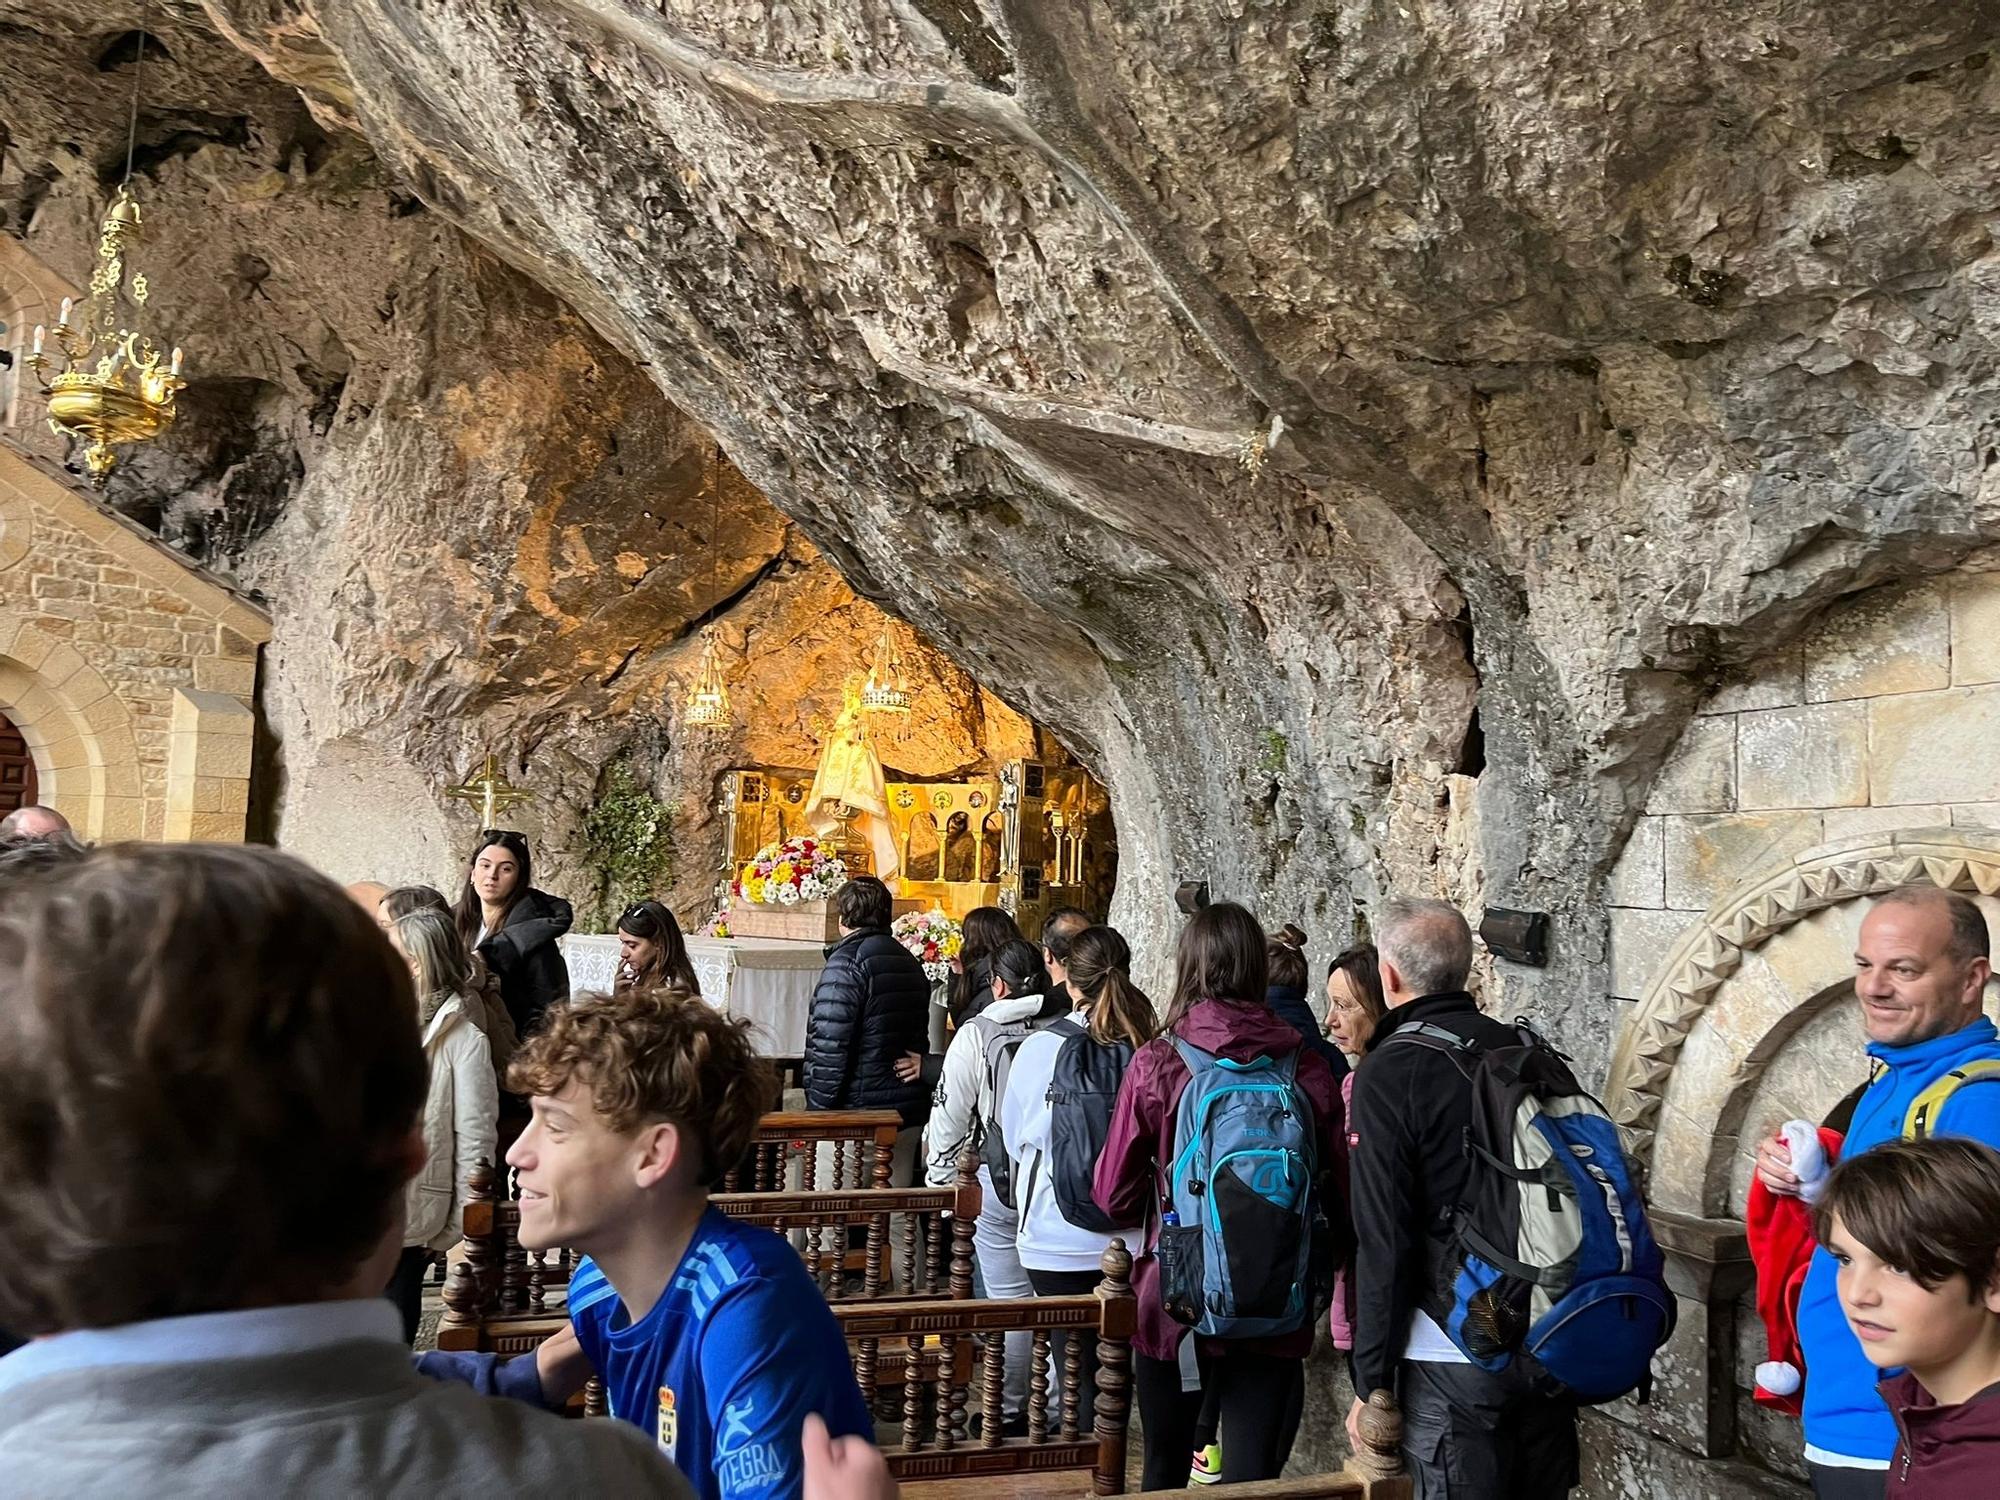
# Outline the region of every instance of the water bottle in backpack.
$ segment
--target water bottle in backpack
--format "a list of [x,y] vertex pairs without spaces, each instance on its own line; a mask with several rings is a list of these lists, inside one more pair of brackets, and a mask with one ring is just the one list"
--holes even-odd
[[1650,1231],[1637,1180],[1618,1133],[1601,1104],[1580,1087],[1565,1059],[1523,1022],[1516,1020],[1517,1045],[1485,1049],[1439,1026],[1424,1024],[1397,1029],[1383,1045],[1420,1045],[1448,1054],[1472,1086],[1473,1116],[1466,1138],[1468,1185],[1424,1307],[1472,1363],[1495,1373],[1519,1359],[1581,1404],[1606,1402],[1648,1385],[1651,1357],[1673,1331],[1678,1307],[1665,1284],[1663,1258]]
[[1242,1062],[1219,1057],[1174,1036],[1173,1044],[1190,1072],[1179,1101],[1159,1247],[1162,1302],[1169,1314],[1202,1335],[1224,1338],[1250,1338],[1293,1332],[1314,1316],[1314,1246],[1324,1242],[1324,1220],[1318,1201],[1319,1164],[1314,1109],[1295,1079],[1299,1051]]

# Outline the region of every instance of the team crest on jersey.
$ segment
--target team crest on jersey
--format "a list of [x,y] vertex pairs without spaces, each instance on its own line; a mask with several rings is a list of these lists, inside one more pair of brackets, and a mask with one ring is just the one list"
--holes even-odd
[[659,1392],[657,1431],[657,1440],[659,1448],[671,1461],[675,1456],[678,1432],[678,1424],[675,1393],[670,1387],[662,1385]]

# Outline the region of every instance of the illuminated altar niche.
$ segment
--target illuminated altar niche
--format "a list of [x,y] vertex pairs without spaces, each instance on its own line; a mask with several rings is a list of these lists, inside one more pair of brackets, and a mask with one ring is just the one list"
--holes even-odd
[[[889,816],[904,871],[896,895],[925,909],[936,907],[957,918],[982,905],[1006,908],[1030,932],[1053,906],[1071,904],[1103,914],[1110,892],[1091,888],[1091,872],[1111,857],[1106,792],[1086,771],[1072,766],[1049,768],[1037,760],[1012,760],[997,777],[957,781],[888,781]],[[810,833],[806,813],[813,772],[794,768],[750,767],[724,772],[719,805],[731,875],[767,844]],[[843,851],[852,873],[867,873],[871,862],[865,847]]]

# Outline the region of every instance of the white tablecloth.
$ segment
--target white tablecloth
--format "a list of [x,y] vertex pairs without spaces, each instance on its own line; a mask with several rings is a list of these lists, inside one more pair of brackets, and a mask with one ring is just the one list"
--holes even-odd
[[[685,941],[704,996],[733,1015],[747,1016],[758,1029],[761,1049],[771,1056],[802,1056],[811,997],[824,962],[824,945],[810,942],[752,938],[722,939],[691,935]],[[615,982],[619,951],[616,935],[569,933],[561,941],[574,992],[610,992]]]

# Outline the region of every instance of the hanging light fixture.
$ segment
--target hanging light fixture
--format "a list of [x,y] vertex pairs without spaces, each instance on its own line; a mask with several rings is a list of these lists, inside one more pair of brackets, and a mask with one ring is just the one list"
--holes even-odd
[[911,711],[911,695],[905,682],[900,653],[890,624],[886,620],[875,647],[873,662],[861,694],[862,707],[867,712],[906,715]]
[[[726,731],[731,722],[731,704],[722,676],[713,623],[701,629],[702,648],[697,674],[683,699],[680,720],[685,728],[712,732]],[[712,446],[707,466],[706,485],[711,497],[711,523],[707,538],[709,569],[709,597],[714,598],[717,574],[716,544],[719,536],[720,447]]]
[[[65,298],[54,330],[37,325],[27,363],[39,381],[53,432],[85,443],[83,459],[93,486],[102,488],[119,459],[113,446],[156,439],[176,417],[175,395],[187,384],[181,377],[183,355],[177,347],[167,357],[137,325],[150,293],[146,276],[128,265],[127,248],[141,237],[142,216],[131,186],[143,57],[150,37],[142,14],[141,41],[135,61],[125,174],[101,227],[98,266],[90,282],[90,295],[72,323],[73,303]],[[52,377],[44,346],[51,335],[62,357],[62,369]],[[133,327],[123,326],[120,307],[130,305]]]

